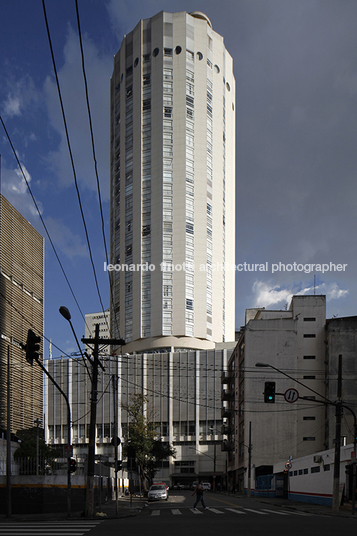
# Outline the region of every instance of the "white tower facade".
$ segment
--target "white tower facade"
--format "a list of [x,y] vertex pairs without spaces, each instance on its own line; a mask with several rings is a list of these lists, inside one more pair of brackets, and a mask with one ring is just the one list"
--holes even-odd
[[111,89],[111,264],[112,287],[111,318],[112,333],[125,339],[127,353],[164,349],[214,349],[217,343],[234,341],[235,251],[235,83],[232,58],[225,48],[223,38],[214,31],[208,18],[200,12],[160,13],[152,18],[140,21],[133,31],[125,37],[114,61]]

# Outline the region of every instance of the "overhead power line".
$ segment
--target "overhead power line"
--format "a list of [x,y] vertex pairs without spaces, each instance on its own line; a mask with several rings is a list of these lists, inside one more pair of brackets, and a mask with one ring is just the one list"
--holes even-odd
[[50,243],[65,279],[68,286],[75,302],[80,313],[85,323],[85,316],[82,311],[73,290],[58,254],[50,235],[39,208],[31,189],[16,152],[4,122],[0,115],[0,120],[13,153],[16,160],[21,173],[25,182],[42,224],[48,239]]
[[85,234],[88,249],[97,292],[103,313],[105,313],[101,295],[97,276],[93,258],[92,249],[90,244],[89,235],[85,219],[81,198],[79,190],[76,171],[69,136],[66,118],[62,96],[59,81],[58,75],[52,44],[51,38],[44,0],[42,0],[42,3],[46,27],[50,50],[53,66],[60,105],[64,126],[67,143],[71,164],[77,197]]
[[[75,0],[77,20],[80,48],[82,65],[82,69],[85,88],[85,92],[91,139],[93,159],[94,165],[97,188],[99,207],[101,219],[102,234],[107,265],[109,264],[109,260],[105,230],[102,202],[96,155],[93,128],[92,117],[89,99],[88,86],[85,65],[84,54],[81,30],[79,13],[78,2],[79,1]],[[112,279],[109,270],[108,272],[109,286],[111,295],[112,303],[114,302]],[[113,320],[116,322],[118,336],[120,339],[120,332],[116,316]],[[106,316],[105,317],[109,333],[111,332]]]

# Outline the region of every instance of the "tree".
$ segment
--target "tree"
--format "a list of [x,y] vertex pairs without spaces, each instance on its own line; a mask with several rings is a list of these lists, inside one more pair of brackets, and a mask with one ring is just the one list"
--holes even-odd
[[136,462],[139,467],[142,488],[145,494],[155,475],[158,470],[158,464],[170,456],[175,456],[176,452],[174,448],[168,443],[164,443],[160,440],[158,432],[158,425],[153,422],[146,417],[144,411],[144,407],[149,399],[141,394],[133,395],[131,404],[122,404],[123,409],[126,410],[130,419],[128,431],[128,436],[123,445],[124,456],[128,457],[128,454],[135,453]]
[[45,443],[44,434],[44,429],[42,428],[32,427],[32,428],[20,430],[16,432],[16,435],[21,441],[20,445],[14,453],[14,459],[18,460],[24,472],[36,474],[36,467],[37,459],[36,461],[37,449],[37,432],[39,435],[39,443],[40,473],[44,473],[46,465],[50,465],[56,457],[61,456],[58,450]]

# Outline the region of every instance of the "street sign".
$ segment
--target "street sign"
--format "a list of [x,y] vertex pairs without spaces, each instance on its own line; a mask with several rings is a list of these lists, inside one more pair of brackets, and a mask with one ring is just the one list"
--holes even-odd
[[293,388],[289,388],[284,394],[284,397],[287,402],[292,403],[296,402],[298,400],[299,396],[299,394],[297,390]]
[[287,462],[285,465],[286,470],[287,469],[291,469],[292,467],[292,466],[291,462]]

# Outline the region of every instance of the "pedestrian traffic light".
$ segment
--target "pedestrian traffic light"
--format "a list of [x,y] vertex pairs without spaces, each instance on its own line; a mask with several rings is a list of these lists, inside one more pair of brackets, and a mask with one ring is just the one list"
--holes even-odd
[[73,458],[69,458],[69,468],[71,473],[75,472],[77,469],[77,463],[75,459]]
[[26,358],[27,362],[31,365],[33,365],[33,360],[38,360],[39,356],[41,337],[37,336],[30,328],[28,331],[26,346],[25,345],[26,353]]
[[122,460],[117,460],[116,463],[116,471],[119,471],[123,469],[123,464]]
[[264,397],[264,402],[267,403],[275,403],[275,382],[265,382]]

